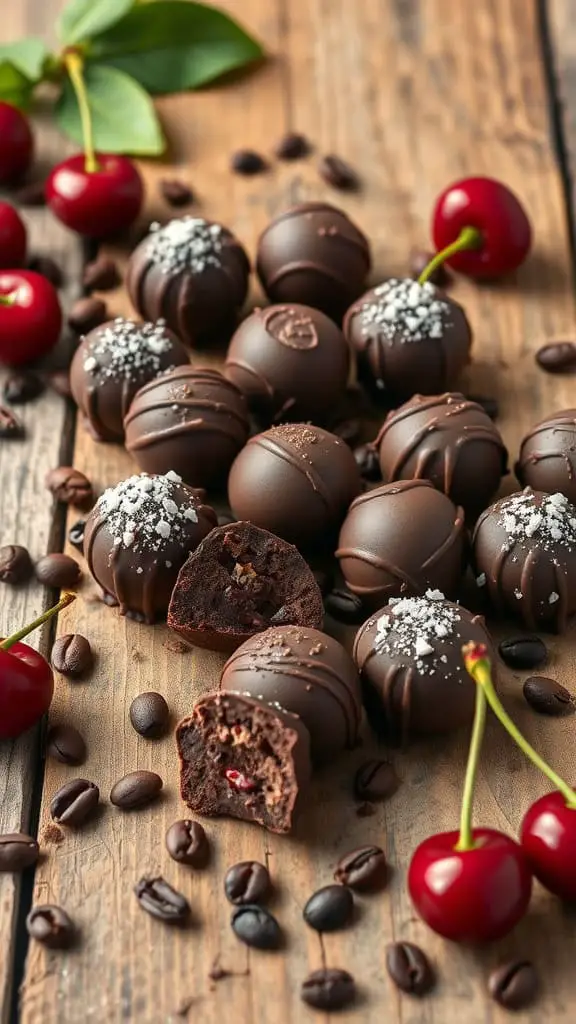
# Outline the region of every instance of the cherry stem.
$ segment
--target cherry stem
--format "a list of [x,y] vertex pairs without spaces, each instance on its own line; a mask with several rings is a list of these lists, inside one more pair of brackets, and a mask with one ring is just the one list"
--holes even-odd
[[80,115],[85,156],[85,167],[86,173],[94,173],[98,171],[99,167],[95,154],[93,135],[92,120],[83,70],[84,64],[82,56],[75,50],[65,51],[64,59],[77,99]]
[[480,248],[483,243],[483,234],[476,228],[468,226],[463,228],[455,241],[433,256],[431,260],[421,273],[418,279],[418,283],[422,285],[427,282],[436,269],[444,264],[443,263],[457,253]]
[[8,650],[15,644],[25,637],[31,632],[43,624],[69,605],[76,599],[76,594],[68,592],[63,595],[58,603],[38,617],[32,622],[16,633],[7,638],[0,643],[0,650]]
[[479,686],[476,690],[475,712],[464,785],[461,809],[459,840],[454,849],[458,851],[468,851],[474,849],[474,845],[472,826],[472,818],[474,791],[485,726],[487,704],[483,689]]

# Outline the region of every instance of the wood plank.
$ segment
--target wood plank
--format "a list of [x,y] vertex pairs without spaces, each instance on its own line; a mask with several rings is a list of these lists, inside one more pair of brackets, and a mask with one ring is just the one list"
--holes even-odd
[[574,7],[570,0],[548,0],[544,7],[544,25],[550,50],[551,68],[557,100],[557,112],[567,164],[569,198],[574,218],[574,175],[576,167],[576,29],[574,21]]
[[[149,687],[165,692],[175,718],[189,709],[195,695],[216,683],[222,659],[204,652],[181,652],[163,627],[148,628],[124,621],[96,601],[94,588],[86,581],[82,600],[66,611],[59,629],[86,633],[99,656],[95,671],[84,684],[60,684],[52,718],[77,724],[87,737],[90,758],[82,772],[101,786],[105,801],[112,782],[134,767],[157,769],[167,782],[164,800],[152,810],[124,817],[107,803],[99,821],[55,845],[38,871],[35,899],[61,902],[83,929],[80,949],[65,956],[30,947],[22,999],[23,1024],[134,1020],[146,1024],[187,1018],[215,1024],[231,1014],[246,1024],[290,1024],[319,1018],[300,1004],[298,990],[304,975],[324,962],[353,970],[362,989],[360,1008],[338,1016],[343,1021],[408,1021],[426,1024],[500,1024],[506,1015],[487,1000],[485,982],[488,968],[509,954],[534,955],[545,982],[539,1007],[517,1019],[536,1024],[547,1018],[560,1024],[573,1020],[573,923],[556,902],[538,890],[529,916],[512,937],[481,954],[446,945],[416,920],[405,890],[405,872],[412,850],[425,835],[457,824],[465,736],[421,745],[395,758],[403,784],[397,795],[371,818],[357,819],[349,790],[353,770],[372,748],[370,741],[317,778],[295,836],[283,840],[237,822],[208,822],[215,857],[206,873],[191,873],[170,862],[163,848],[163,830],[181,813],[173,741],[147,742],[135,736],[125,717],[131,697]],[[476,361],[469,379],[475,390],[495,393],[502,405],[502,426],[512,453],[528,423],[550,409],[570,404],[568,384],[536,372],[532,353],[545,338],[571,330],[575,318],[561,182],[550,146],[547,98],[540,54],[535,2],[478,0],[472,7],[433,0],[422,6],[386,0],[300,0],[289,4],[227,3],[280,57],[252,77],[200,95],[165,99],[160,106],[177,144],[175,170],[189,179],[201,197],[202,210],[232,226],[253,252],[256,235],[267,219],[293,199],[322,195],[347,208],[373,239],[377,277],[404,272],[410,245],[426,243],[433,196],[451,179],[468,172],[490,173],[508,182],[524,199],[535,225],[536,253],[514,281],[492,288],[459,282],[454,294],[465,304],[476,333]],[[336,859],[349,847],[372,841],[385,845],[395,873],[386,895],[360,900],[360,919],[353,930],[320,939],[301,924],[301,907],[312,890],[330,880]],[[279,887],[273,906],[287,934],[285,955],[248,953],[233,939],[221,881],[225,866],[249,856],[268,861]],[[307,132],[321,151],[332,150],[354,161],[365,179],[362,194],[344,199],[319,185],[313,164],[276,167],[263,179],[234,179],[227,172],[229,151],[244,144],[266,151],[287,126]],[[529,800],[546,788],[491,722],[478,792],[477,821],[514,831]],[[434,959],[440,980],[435,995],[417,1005],[395,992],[385,973],[385,946],[393,937],[418,941]],[[196,924],[185,932],[171,931],[141,913],[130,890],[140,875],[160,871],[191,898]],[[503,683],[508,705],[533,742],[558,766],[571,763],[574,722],[536,720],[518,699],[518,679],[511,675]],[[133,464],[120,448],[96,445],[79,431],[74,462],[102,488],[130,473]],[[572,637],[552,641],[553,671],[569,687],[573,678]],[[41,829],[47,828],[50,794],[75,772],[50,764],[46,773]],[[166,168],[146,166],[150,215],[168,217],[153,186]],[[234,975],[213,983],[208,973],[216,960]],[[121,292],[111,299],[115,312],[129,308]]]

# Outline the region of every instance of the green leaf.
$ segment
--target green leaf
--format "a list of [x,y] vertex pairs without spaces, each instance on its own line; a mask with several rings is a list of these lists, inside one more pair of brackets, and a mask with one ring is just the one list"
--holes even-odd
[[260,59],[264,55],[261,45],[243,30],[239,24],[219,10],[191,0],[163,0],[163,2],[141,3],[132,8],[128,14],[112,28],[96,37],[90,46],[89,57],[128,73],[150,92],[158,94],[202,86],[225,73]]
[[[88,64],[85,68],[85,81],[92,120],[95,148],[103,152],[156,155],[164,151],[166,144],[152,100],[138,83],[124,73],[113,68]],[[56,116],[62,130],[77,142],[82,143],[82,131],[80,115],[75,94],[69,79],[66,79],[56,110]]]
[[38,82],[42,76],[43,66],[48,52],[42,40],[34,38],[28,38],[16,42],[0,45],[0,61],[9,61],[20,73],[33,82]]
[[6,60],[0,60],[0,100],[10,103],[15,106],[24,109],[28,107],[30,101],[32,89],[34,84],[11,63]]
[[89,41],[91,37],[107,30],[126,15],[133,5],[134,0],[71,0],[62,12],[57,23],[57,32],[62,43],[69,46]]

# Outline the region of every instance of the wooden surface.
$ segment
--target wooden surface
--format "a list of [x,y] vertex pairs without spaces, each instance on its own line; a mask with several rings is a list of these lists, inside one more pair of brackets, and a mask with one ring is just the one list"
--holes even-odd
[[[184,652],[166,629],[129,623],[98,602],[95,587],[86,579],[79,600],[61,616],[59,632],[84,632],[98,654],[94,672],[80,684],[59,679],[51,720],[75,723],[87,738],[89,757],[82,770],[46,765],[39,836],[47,856],[37,870],[34,900],[61,903],[81,926],[80,948],[64,956],[30,946],[21,997],[21,1018],[25,1024],[136,1021],[141,1024],[188,1020],[215,1024],[232,1016],[243,1024],[288,1024],[329,1019],[302,1006],[297,993],[303,977],[324,962],[352,970],[360,987],[359,1007],[338,1015],[338,1020],[414,1024],[501,1024],[508,1016],[487,999],[486,978],[490,967],[511,955],[533,956],[544,981],[540,1003],[518,1021],[572,1023],[576,1013],[574,916],[537,887],[528,918],[508,939],[481,952],[448,945],[417,921],[406,893],[405,874],[410,855],[421,838],[457,823],[466,736],[423,744],[393,758],[403,782],[396,796],[369,818],[357,818],[350,788],[354,769],[373,749],[371,742],[343,757],[336,770],[319,774],[294,837],[282,839],[238,822],[207,822],[214,857],[206,872],[194,872],[171,863],[162,845],[165,828],[181,814],[173,740],[144,741],[129,726],[126,710],[134,694],[153,687],[166,695],[175,719],[189,710],[194,697],[217,681],[222,658],[205,652]],[[435,195],[452,179],[474,171],[502,178],[522,195],[535,229],[535,253],[515,279],[493,288],[459,281],[453,294],[464,303],[475,332],[475,362],[467,382],[469,389],[498,396],[502,411],[500,423],[513,456],[523,431],[544,412],[574,404],[572,384],[537,372],[532,353],[545,338],[573,335],[575,313],[565,200],[550,136],[549,100],[534,0],[478,0],[472,5],[433,0],[421,5],[391,0],[231,1],[224,5],[262,38],[274,59],[252,76],[203,94],[165,99],[160,105],[172,144],[173,173],[190,181],[200,198],[200,211],[231,226],[251,251],[265,222],[292,201],[321,196],[345,207],[372,238],[376,280],[406,270],[410,246],[427,244],[429,216]],[[313,889],[330,881],[335,862],[348,848],[369,841],[384,845],[395,871],[387,893],[361,900],[354,928],[319,940],[301,921],[301,907]],[[221,878],[227,865],[249,856],[268,862],[278,888],[273,908],[287,935],[283,953],[248,953],[231,934]],[[230,151],[246,144],[266,153],[288,126],[306,132],[320,152],[334,151],[354,162],[365,183],[359,196],[343,197],[319,185],[312,161],[275,167],[264,178],[236,179],[227,171]],[[526,804],[547,788],[491,721],[478,791],[476,821],[515,832]],[[574,721],[537,719],[521,701],[519,679],[511,675],[503,681],[507,706],[534,744],[569,778],[575,776]],[[3,514],[3,539],[29,542],[36,554],[49,532],[49,508],[42,496],[41,448],[48,463],[54,462],[61,422],[45,431],[31,406],[38,469],[25,484],[26,505],[35,511],[10,527]],[[385,974],[385,943],[402,937],[421,943],[435,963],[439,982],[434,994],[419,1003],[398,994]],[[65,780],[79,774],[98,783],[104,798],[100,818],[76,833],[64,829],[57,843],[47,810],[51,795]],[[141,875],[161,872],[191,898],[194,926],[180,933],[149,918],[137,907],[131,888]],[[165,779],[164,799],[150,810],[124,816],[108,803],[109,788],[117,778],[135,767],[156,769]],[[96,445],[80,428],[73,463],[90,475],[99,490],[134,471],[130,458],[117,446]],[[14,754],[0,747],[0,757],[13,766],[0,808],[3,826],[16,827],[28,804],[33,742],[27,740]],[[575,690],[574,633],[552,641],[551,674]],[[154,185],[168,170],[159,164],[143,167],[149,187],[147,217],[169,217]],[[2,594],[2,629],[25,613]],[[113,313],[129,311],[122,291],[108,297]],[[215,983],[208,975],[217,962],[233,974]],[[554,12],[570,10],[570,0],[552,0]],[[1,903],[0,930],[13,927]],[[51,21],[34,6],[28,19]],[[7,976],[5,957],[0,956],[0,981]],[[17,599],[35,605],[32,590]]]

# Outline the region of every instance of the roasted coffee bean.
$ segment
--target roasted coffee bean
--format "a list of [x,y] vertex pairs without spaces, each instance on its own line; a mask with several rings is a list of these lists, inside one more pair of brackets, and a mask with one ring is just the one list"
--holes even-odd
[[66,371],[57,371],[49,374],[48,373],[47,380],[52,390],[62,397],[68,399],[72,397],[72,394],[70,382],[70,374]]
[[372,444],[364,444],[355,448],[353,453],[357,466],[362,477],[367,481],[374,482],[381,478],[381,473],[377,451]]
[[26,919],[27,934],[49,948],[54,949],[68,948],[75,938],[75,928],[69,915],[60,907],[53,905],[37,905],[31,910]]
[[532,961],[519,959],[499,966],[491,972],[488,982],[488,989],[492,998],[506,1009],[519,1010],[531,1004],[536,996],[538,988],[538,977]]
[[14,193],[14,198],[19,205],[27,207],[40,207],[46,204],[45,181],[36,181],[21,185]]
[[385,855],[381,848],[374,846],[367,846],[358,848],[343,856],[338,863],[334,876],[337,881],[355,890],[362,891],[368,891],[383,888],[388,879],[388,867]]
[[393,766],[390,762],[380,759],[372,759],[363,763],[357,770],[354,781],[354,794],[357,799],[372,801],[386,800],[394,794],[398,788],[400,783]]
[[500,656],[506,665],[515,669],[530,669],[539,667],[547,661],[548,651],[543,641],[538,636],[530,635],[521,637],[512,638],[501,641],[498,648]]
[[139,694],[132,702],[129,711],[129,715],[131,723],[136,732],[147,738],[158,738],[166,732],[170,719],[170,712],[165,699],[161,694],[151,691]]
[[425,953],[418,946],[406,941],[400,941],[387,946],[386,955],[386,964],[388,973],[399,989],[405,992],[419,996],[427,993],[433,987],[435,979],[430,963]]
[[3,406],[0,406],[0,439],[9,440],[19,440],[23,438],[25,434],[24,427],[20,421],[11,410]]
[[336,620],[348,624],[359,624],[365,619],[365,612],[361,600],[355,595],[344,589],[335,588],[324,599],[324,607],[326,612]]
[[68,539],[71,544],[76,547],[79,551],[83,552],[84,535],[86,523],[85,520],[80,519],[69,528],[68,535]]
[[231,922],[234,932],[239,939],[247,945],[255,948],[271,950],[279,948],[282,942],[282,935],[281,930],[274,916],[268,911],[260,906],[247,904],[236,908],[232,915]]
[[44,556],[35,565],[35,571],[37,579],[46,586],[57,588],[69,588],[77,585],[81,576],[81,569],[77,562],[68,555],[57,553]]
[[236,173],[247,176],[258,174],[266,170],[268,165],[263,157],[258,153],[249,149],[241,149],[233,154],[230,162],[231,170]]
[[112,259],[104,257],[100,257],[85,266],[83,276],[83,285],[89,291],[96,290],[101,291],[105,291],[113,289],[120,285],[121,279],[117,265]]
[[266,899],[271,889],[271,880],[270,875],[266,867],[260,863],[255,861],[240,862],[229,868],[225,875],[224,884],[225,893],[228,900],[235,905],[244,905],[260,903]]
[[354,979],[347,971],[336,968],[322,968],[311,973],[301,985],[301,997],[304,1002],[317,1009],[328,1011],[343,1009],[354,1001],[356,994],[356,989]]
[[19,545],[6,545],[0,548],[0,581],[14,585],[22,583],[28,580],[32,576],[34,569],[29,553],[26,548]]
[[90,508],[94,500],[92,485],[84,473],[72,467],[66,466],[60,466],[48,471],[45,478],[45,484],[57,501],[80,508]]
[[30,258],[28,262],[28,268],[44,277],[57,289],[61,288],[63,284],[63,274],[61,269],[54,259],[48,256],[38,255]]
[[[410,270],[412,277],[417,279],[427,267],[435,254],[429,251],[416,249],[412,249],[410,255]],[[451,277],[446,267],[441,263],[432,273],[428,279],[431,283],[439,287],[444,288],[450,283]]]
[[91,668],[93,663],[93,655],[89,641],[80,634],[66,634],[57,638],[52,648],[51,655],[51,661],[52,667],[62,674],[67,676],[76,677],[80,676]]
[[361,425],[358,419],[348,419],[336,423],[332,428],[332,432],[349,446],[353,448],[360,435],[361,431]]
[[489,417],[493,420],[497,420],[499,413],[499,406],[498,401],[494,398],[486,396],[473,394],[467,396],[469,401],[475,402],[481,406]]
[[351,921],[354,910],[354,904],[352,891],[344,885],[337,885],[333,884],[322,888],[311,896],[304,907],[303,916],[306,923],[318,932],[325,932],[337,930],[344,927]]
[[0,873],[5,872],[19,873],[37,862],[39,857],[39,846],[35,839],[24,833],[11,833],[0,835]]
[[92,782],[82,779],[74,779],[62,786],[54,795],[50,804],[50,813],[53,820],[56,824],[76,827],[84,823],[95,811],[99,802],[99,788]]
[[523,688],[524,697],[530,706],[537,712],[551,716],[560,716],[574,711],[574,699],[568,690],[558,682],[547,677],[539,676],[532,676],[525,681]]
[[79,334],[84,334],[105,322],[108,318],[108,312],[107,307],[104,301],[91,297],[78,299],[74,304],[68,316],[68,325]]
[[192,191],[186,183],[176,179],[162,179],[159,183],[159,190],[164,200],[172,207],[179,207],[191,204],[194,200],[194,196]]
[[333,587],[334,574],[331,568],[320,568],[312,570],[314,577],[323,597],[326,597],[331,591]]
[[45,387],[44,383],[38,375],[30,372],[13,373],[6,379],[3,389],[3,399],[10,404],[25,404],[35,399],[44,391]]
[[189,865],[196,868],[205,867],[209,857],[209,845],[206,833],[202,825],[196,821],[185,819],[174,822],[167,831],[165,841],[167,850],[172,859],[179,863]]
[[75,766],[82,764],[86,758],[86,747],[84,739],[78,730],[72,725],[61,724],[54,726],[49,730],[47,740],[47,755],[64,764]]
[[289,132],[280,139],[274,150],[275,156],[280,160],[290,161],[302,158],[310,154],[311,146],[308,140],[303,134],[295,132]]
[[542,369],[550,373],[563,374],[569,374],[576,373],[576,343],[572,341],[566,341],[551,343],[543,346],[537,351],[535,357],[538,364]]
[[321,178],[329,185],[337,189],[345,191],[356,191],[360,184],[357,172],[345,161],[336,155],[330,154],[323,157],[319,163],[318,170]]
[[134,889],[138,901],[141,907],[152,916],[168,923],[180,924],[186,921],[190,915],[191,910],[190,905],[185,897],[171,886],[163,877],[159,876],[155,878],[144,878],[139,881]]
[[122,810],[130,810],[142,807],[154,801],[159,795],[163,786],[163,780],[155,773],[144,770],[137,770],[127,774],[115,783],[110,794],[110,802]]

